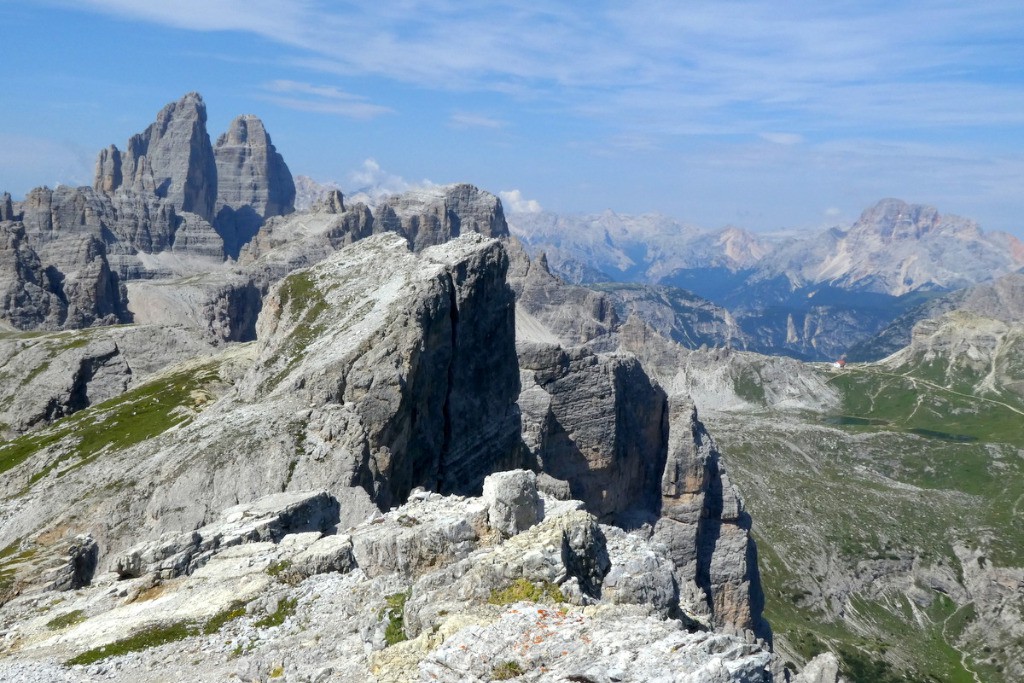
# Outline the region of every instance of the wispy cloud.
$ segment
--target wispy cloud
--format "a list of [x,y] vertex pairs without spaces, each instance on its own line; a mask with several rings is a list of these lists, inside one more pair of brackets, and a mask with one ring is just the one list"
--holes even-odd
[[266,100],[285,107],[298,110],[319,113],[334,114],[356,119],[371,119],[384,114],[393,113],[393,109],[368,102],[367,98],[349,93],[333,86],[318,85],[288,80],[276,80],[262,86],[265,92],[261,97]]
[[455,112],[449,117],[449,122],[452,127],[459,128],[480,128],[496,130],[503,128],[507,125],[507,121],[483,115],[466,112]]
[[[381,77],[430,89],[490,91],[543,100],[571,112],[615,122],[642,120],[647,129],[664,135],[727,132],[830,130],[863,125],[906,128],[1024,124],[1024,92],[976,76],[1001,69],[1013,74],[1024,55],[1019,39],[1024,23],[1017,0],[991,0],[983,4],[935,0],[923,11],[917,3],[781,4],[770,0],[679,3],[662,0],[624,6],[611,0],[583,5],[527,6],[508,0],[469,6],[449,0],[407,0],[395,3],[329,3],[322,0],[181,0],[172,6],[145,0],[84,0],[73,6],[193,30],[247,31],[292,48],[291,62],[337,74]],[[371,105],[291,103],[299,107],[368,116],[381,112]]]
[[801,135],[792,133],[770,132],[764,132],[759,135],[764,140],[775,144],[784,145],[793,145],[801,143],[805,139]]

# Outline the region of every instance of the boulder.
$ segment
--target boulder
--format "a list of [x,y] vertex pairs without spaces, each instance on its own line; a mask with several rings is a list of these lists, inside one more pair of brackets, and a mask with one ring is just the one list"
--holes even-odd
[[534,472],[522,470],[516,470],[492,474],[483,481],[483,499],[488,508],[488,523],[491,528],[506,537],[512,536],[531,527],[541,519],[543,513],[541,500],[538,495],[537,478]]
[[194,531],[177,534],[167,534],[153,541],[145,541],[123,553],[114,560],[114,570],[123,578],[153,573],[163,579],[168,579],[191,574],[224,549],[245,543],[280,542],[285,535],[311,531],[324,532],[333,528],[339,517],[338,501],[325,492],[273,493],[253,502],[237,505],[223,511],[218,520]]

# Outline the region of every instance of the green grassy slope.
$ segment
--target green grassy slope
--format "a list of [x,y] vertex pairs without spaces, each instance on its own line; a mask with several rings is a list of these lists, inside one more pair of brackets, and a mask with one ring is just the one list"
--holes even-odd
[[1002,348],[978,370],[953,358],[907,354],[895,362],[852,366],[843,371],[815,365],[842,394],[841,407],[829,413],[718,415],[708,419],[755,520],[767,601],[766,611],[784,655],[802,660],[828,647],[841,655],[847,676],[856,681],[1013,681],[1024,653],[1024,636],[985,617],[992,605],[975,604],[961,562],[976,562],[979,568],[1024,568],[1024,402],[1015,384],[1024,346]]

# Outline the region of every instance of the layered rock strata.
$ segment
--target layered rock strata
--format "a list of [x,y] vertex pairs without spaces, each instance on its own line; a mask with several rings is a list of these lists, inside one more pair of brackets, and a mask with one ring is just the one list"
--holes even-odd
[[167,105],[157,114],[156,120],[144,132],[131,136],[123,153],[113,146],[100,153],[93,187],[100,192],[111,193],[123,187],[144,191],[151,188],[155,195],[166,200],[177,210],[194,213],[208,221],[212,221],[218,193],[217,170],[213,148],[206,130],[206,106],[199,94],[192,91],[178,101]]
[[520,343],[518,348],[522,387],[519,402],[523,417],[523,441],[537,467],[554,478],[566,481],[573,497],[585,501],[589,510],[603,519],[626,523],[631,517],[640,522],[656,513],[658,506],[658,487],[665,461],[668,435],[667,402],[664,392],[649,379],[637,360],[629,355],[595,354],[583,347],[563,347],[536,343]]
[[214,149],[217,172],[217,199],[215,224],[225,241],[225,251],[228,256],[236,258],[242,245],[250,241],[267,218],[288,214],[294,210],[295,186],[289,169],[271,141],[261,120],[254,115],[244,115],[232,120],[228,130],[217,139]]

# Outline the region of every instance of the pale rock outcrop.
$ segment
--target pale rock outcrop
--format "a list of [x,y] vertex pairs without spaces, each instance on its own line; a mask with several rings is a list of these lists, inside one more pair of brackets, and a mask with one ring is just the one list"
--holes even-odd
[[[0,608],[0,678],[23,680],[105,680],[153,683],[170,678],[196,680],[268,680],[285,676],[299,680],[422,681],[485,681],[519,673],[526,680],[712,683],[765,683],[771,654],[762,647],[731,635],[692,628],[693,623],[665,616],[689,609],[673,596],[671,564],[660,545],[613,527],[603,527],[577,503],[545,499],[543,521],[506,540],[486,527],[487,507],[483,501],[418,491],[406,506],[366,520],[337,537],[294,528],[283,535],[241,533],[258,519],[280,518],[294,497],[275,495],[220,515],[222,522],[238,517],[239,509],[260,510],[250,521],[240,520],[197,568],[175,579],[161,580],[152,574],[119,580],[114,574],[102,574],[77,591],[17,597]],[[419,529],[430,537],[440,528],[478,527],[480,536],[465,553],[451,552],[462,543],[453,537],[437,548],[436,563],[411,567],[382,555],[367,556],[375,569],[368,570],[352,550],[355,537],[376,538],[381,549],[401,547],[388,539]],[[59,663],[89,650],[101,655],[116,641],[158,627],[186,626],[180,640],[102,659],[94,665],[63,667]]]
[[182,327],[194,331],[198,336],[215,344],[227,342],[254,340],[256,323],[262,304],[261,287],[244,273],[221,272],[166,280],[137,280],[129,282],[127,286],[130,311],[134,322],[141,324]]
[[369,208],[363,204],[357,203],[340,212],[335,211],[334,205],[324,205],[320,210],[305,214],[294,214],[268,220],[253,239],[242,250],[238,259],[239,264],[261,281],[269,284],[284,277],[294,270],[311,266],[327,258],[337,250],[380,231]]
[[213,221],[217,195],[217,168],[213,150],[206,128],[206,106],[199,94],[192,91],[176,102],[166,105],[157,115],[156,121],[143,132],[130,137],[125,151],[121,152],[112,146],[100,153],[93,187],[100,192],[112,193],[122,187],[145,191],[150,188],[159,197],[167,199],[176,210],[194,213],[208,221]]
[[144,542],[123,553],[114,562],[115,571],[122,577],[136,577],[152,572],[164,580],[191,574],[204,565],[221,550],[245,543],[266,542],[280,542],[285,535],[306,532],[322,532],[332,529],[339,519],[339,502],[325,492],[275,493],[251,503],[241,504],[224,510],[218,520],[194,531]]
[[816,656],[807,663],[800,672],[792,679],[792,683],[838,683],[842,680],[839,675],[839,659],[831,652],[826,652]]
[[509,237],[508,228],[500,200],[492,194],[468,184],[457,184],[444,186],[434,186],[423,189],[413,190],[389,198],[376,209],[376,219],[384,230],[396,232],[404,236],[416,252],[433,245],[437,245],[464,234],[474,232],[492,238]]
[[490,527],[505,536],[512,536],[531,527],[539,521],[543,514],[541,501],[538,494],[536,473],[524,470],[513,470],[493,474],[485,478],[482,495],[488,509],[488,523]]
[[[383,508],[404,499],[416,485],[443,492],[478,492],[485,476],[511,461],[519,439],[519,415],[515,402],[519,386],[514,344],[513,294],[505,282],[507,258],[499,242],[471,234],[417,255],[409,252],[403,239],[390,234],[366,239],[309,270],[294,273],[275,287],[265,302],[258,324],[259,360],[241,388],[244,395],[255,397],[274,391],[300,395],[314,405],[338,405],[350,427],[309,439],[329,452],[347,429],[366,445],[358,468],[371,478],[363,481]],[[376,282],[376,291],[359,290],[368,282]]]
[[261,120],[254,115],[243,115],[234,119],[226,132],[217,139],[213,149],[217,171],[217,198],[215,223],[224,240],[226,255],[236,258],[241,247],[252,239],[265,219],[274,216],[286,215],[294,211],[295,187],[290,171],[271,141]]
[[770,639],[770,631],[762,616],[764,601],[757,564],[756,546],[750,535],[751,521],[738,491],[730,482],[713,439],[697,417],[696,406],[691,405],[673,405],[668,455],[662,479],[662,498],[661,517],[655,526],[654,539],[665,544],[671,557],[683,576],[692,579],[703,594],[713,622],[716,626],[736,631],[751,631],[760,638]]
[[658,485],[664,464],[668,434],[667,401],[664,392],[650,380],[635,358],[624,354],[595,354],[583,347],[562,348],[554,345],[520,343],[518,347],[522,387],[519,402],[523,417],[523,441],[538,468],[555,478],[568,482],[573,497],[585,501],[588,509],[603,520],[615,520],[621,523],[641,522],[656,515],[658,504]]

